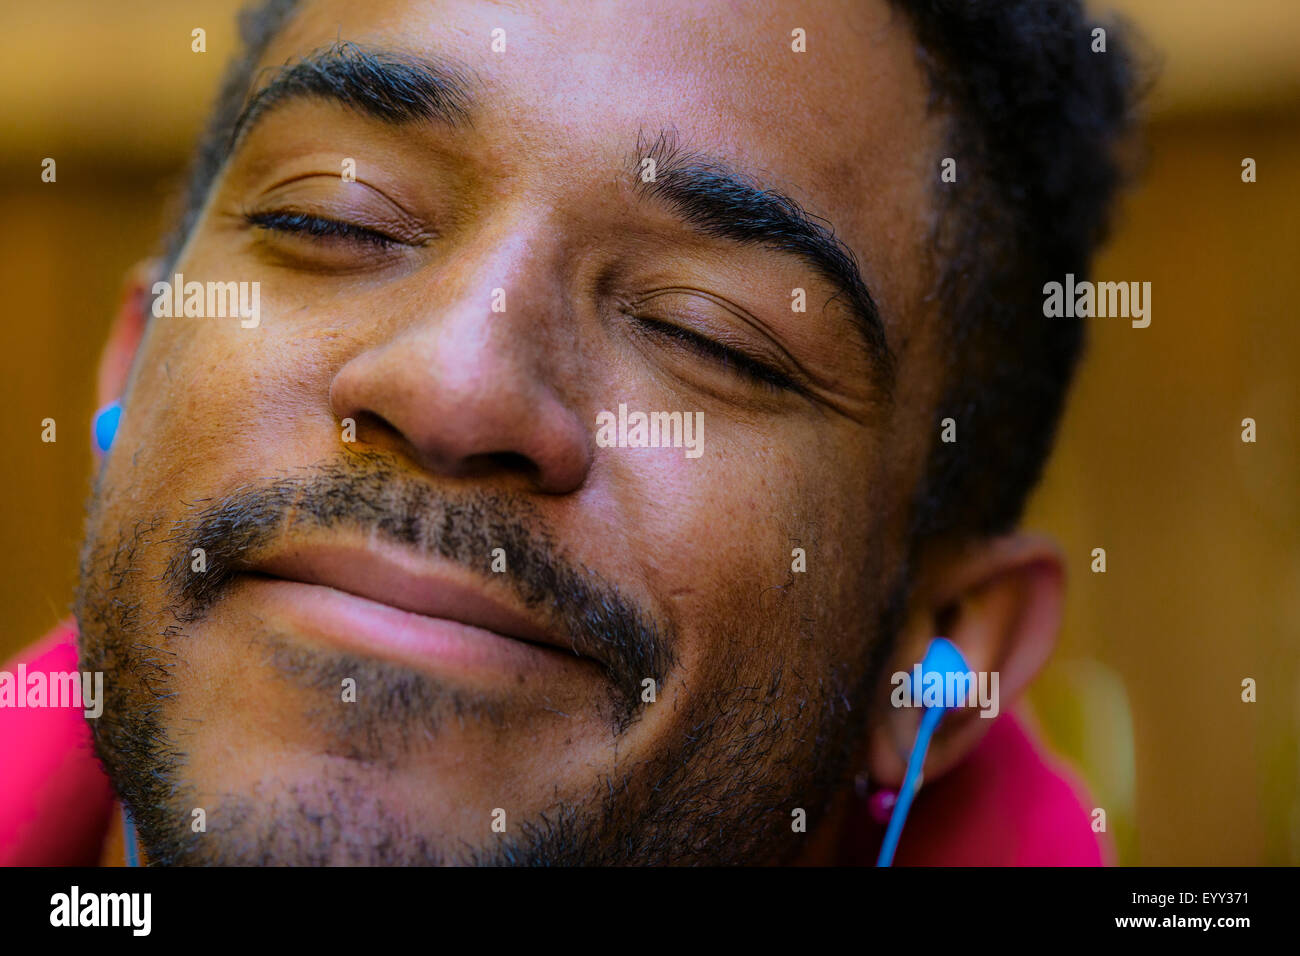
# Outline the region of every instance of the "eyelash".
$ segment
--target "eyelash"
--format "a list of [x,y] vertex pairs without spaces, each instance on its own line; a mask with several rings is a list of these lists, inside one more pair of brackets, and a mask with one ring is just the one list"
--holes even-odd
[[757,385],[773,392],[797,390],[795,383],[786,375],[735,350],[676,325],[645,317],[635,316],[640,323],[654,333],[674,339],[699,354],[714,360],[719,364]]
[[260,213],[245,214],[244,218],[250,225],[282,233],[301,235],[313,239],[340,239],[362,245],[368,245],[383,249],[405,244],[382,232],[347,222],[295,211],[282,210]]
[[[795,383],[786,375],[737,351],[676,325],[643,317],[635,317],[649,330],[672,339],[758,385],[774,392],[796,389]],[[335,238],[386,249],[403,243],[379,231],[338,220],[286,210],[246,214],[244,218],[250,225],[278,232],[317,238]]]

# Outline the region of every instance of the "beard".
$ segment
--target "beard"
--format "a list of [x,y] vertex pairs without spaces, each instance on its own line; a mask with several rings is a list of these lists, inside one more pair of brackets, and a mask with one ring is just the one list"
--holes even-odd
[[[684,696],[684,716],[650,755],[623,763],[584,790],[560,793],[483,844],[438,839],[417,814],[383,797],[397,766],[459,725],[506,725],[501,700],[389,662],[302,645],[269,631],[236,635],[276,678],[296,690],[337,693],[344,676],[369,690],[348,708],[322,708],[309,714],[313,727],[347,763],[304,782],[267,777],[207,798],[207,814],[221,825],[196,833],[191,810],[199,804],[181,729],[196,720],[174,675],[198,640],[189,629],[209,616],[261,550],[294,531],[329,529],[363,532],[477,572],[493,548],[504,546],[511,557],[510,587],[527,607],[547,609],[579,652],[596,650],[607,671],[608,698],[597,705],[615,746],[642,715],[642,680],[650,674],[659,688],[677,675],[675,628],[642,609],[592,570],[566,560],[525,499],[485,493],[444,495],[377,452],[348,452],[343,459],[275,479],[247,484],[225,497],[196,503],[178,517],[161,513],[111,525],[104,512],[112,494],[97,481],[91,500],[75,607],[83,669],[106,672],[104,713],[93,725],[96,751],[131,818],[150,864],[267,865],[640,865],[781,862],[799,853],[808,837],[790,824],[798,807],[814,822],[827,813],[865,728],[866,694],[884,666],[882,634],[892,633],[901,615],[902,580],[889,590],[865,666],[834,665],[810,681],[777,664],[756,679],[737,655],[722,686]],[[741,646],[742,622],[719,622],[712,639]],[[209,570],[189,574],[194,550],[202,548]],[[144,568],[165,568],[151,582]]]

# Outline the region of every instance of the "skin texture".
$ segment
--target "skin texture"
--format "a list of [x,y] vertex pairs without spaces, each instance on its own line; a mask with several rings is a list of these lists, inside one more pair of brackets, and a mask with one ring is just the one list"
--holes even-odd
[[[854,772],[897,784],[917,714],[889,709],[887,672],[910,667],[942,624],[975,669],[1000,669],[1004,711],[1047,656],[1059,620],[1060,561],[1048,544],[1026,536],[927,547],[914,567],[905,566],[907,505],[924,466],[936,393],[934,267],[927,254],[943,122],[925,111],[926,89],[906,24],[881,4],[708,3],[628,4],[305,3],[262,60],[274,67],[338,41],[458,60],[477,82],[470,125],[384,124],[330,102],[287,103],[255,124],[227,164],[175,269],[191,281],[260,281],[260,327],[220,318],[149,318],[148,269],[130,277],[101,371],[102,398],[122,397],[126,413],[92,500],[78,604],[85,666],[114,675],[96,741],[152,860],[164,862],[748,862],[832,860]],[[220,504],[236,506],[277,479],[291,483],[266,549],[330,540],[400,550],[549,624],[552,608],[588,609],[593,596],[555,596],[543,575],[488,573],[490,546],[509,528],[519,553],[570,572],[663,644],[656,699],[619,720],[620,685],[590,658],[494,678],[341,651],[319,635],[291,627],[257,582],[235,573],[201,610],[180,594],[193,535]],[[795,256],[702,235],[634,190],[638,146],[669,130],[679,145],[715,156],[822,216],[856,255],[896,356],[896,380],[887,392],[827,283]],[[705,452],[597,447],[595,416],[622,403],[632,409],[704,412]],[[419,242],[390,252],[252,227],[244,215],[290,207],[334,218],[388,224]],[[771,390],[638,319],[682,326],[792,372],[799,390]],[[930,780],[974,746],[987,723],[961,713],[947,720],[925,769]],[[418,502],[414,534],[403,542],[375,530],[397,500]],[[871,653],[892,629],[902,632],[882,675],[869,672]],[[216,568],[236,566],[239,548],[215,535]],[[344,488],[349,505],[326,509],[320,493]],[[340,702],[340,680],[357,680],[359,703]],[[808,31],[808,54],[790,52],[793,27]],[[341,158],[355,158],[358,183],[340,181]],[[793,288],[807,289],[807,313],[790,311]],[[792,548],[805,548],[808,571],[791,573]],[[496,27],[506,30],[507,53],[488,48]],[[356,442],[341,440],[342,419],[357,421]],[[192,831],[192,809],[205,809],[207,832]],[[807,811],[808,833],[791,828],[795,808]],[[494,289],[505,290],[506,311],[491,311]]]

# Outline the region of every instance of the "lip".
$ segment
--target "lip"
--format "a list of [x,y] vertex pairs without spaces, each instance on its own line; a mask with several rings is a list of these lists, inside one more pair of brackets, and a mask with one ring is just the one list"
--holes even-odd
[[579,656],[563,636],[530,615],[493,595],[468,572],[457,566],[426,559],[400,548],[370,542],[365,546],[332,543],[295,545],[256,562],[249,568],[248,580],[270,618],[293,632],[320,639],[350,651],[392,659],[425,669],[471,671],[544,671],[592,665],[593,660]]

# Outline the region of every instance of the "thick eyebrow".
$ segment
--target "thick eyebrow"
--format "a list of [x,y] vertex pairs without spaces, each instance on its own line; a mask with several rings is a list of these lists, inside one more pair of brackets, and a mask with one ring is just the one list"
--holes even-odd
[[[639,134],[635,155],[635,192],[644,199],[664,202],[686,223],[709,236],[740,243],[765,246],[801,259],[837,289],[835,297],[844,297],[877,379],[887,395],[891,394],[895,373],[895,356],[888,343],[880,312],[863,278],[852,250],[836,236],[830,225],[806,213],[796,201],[781,192],[761,186],[719,160],[679,146],[674,132],[662,131],[651,145]],[[643,159],[654,159],[654,181],[643,180],[640,174]]]
[[472,105],[473,73],[464,65],[448,59],[435,59],[396,51],[364,47],[342,41],[275,69],[274,78],[250,97],[232,127],[226,153],[233,152],[243,137],[267,114],[288,103],[306,99],[317,99],[338,103],[390,125],[429,120],[453,127],[469,126]]

